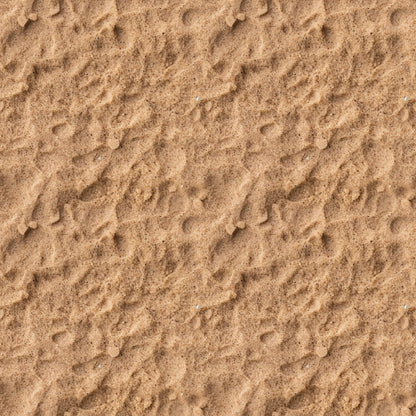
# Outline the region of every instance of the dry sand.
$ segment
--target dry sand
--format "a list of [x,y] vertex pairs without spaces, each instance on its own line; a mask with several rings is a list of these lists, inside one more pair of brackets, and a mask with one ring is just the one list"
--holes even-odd
[[1,0],[0,7],[0,416],[127,416],[140,415],[191,416],[416,415],[416,296],[415,278],[416,141],[415,130],[416,94],[416,2],[408,0],[202,0],[198,1],[152,0]]

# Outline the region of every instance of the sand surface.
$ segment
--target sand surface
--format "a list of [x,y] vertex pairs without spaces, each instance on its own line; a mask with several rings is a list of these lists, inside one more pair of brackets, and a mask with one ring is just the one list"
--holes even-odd
[[1,0],[0,5],[0,416],[273,416],[416,415],[416,125],[416,5],[415,1],[371,0]]

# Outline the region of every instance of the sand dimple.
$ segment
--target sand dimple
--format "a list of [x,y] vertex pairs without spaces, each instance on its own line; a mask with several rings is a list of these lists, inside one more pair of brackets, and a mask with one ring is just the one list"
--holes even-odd
[[390,16],[390,21],[392,25],[397,26],[401,25],[402,24],[406,21],[406,17],[409,16],[409,11],[407,11],[403,9],[397,9],[393,11]]
[[408,226],[410,225],[408,221],[405,217],[400,217],[393,219],[390,224],[390,228],[392,232],[392,233],[397,234],[404,232],[407,230],[408,230]]

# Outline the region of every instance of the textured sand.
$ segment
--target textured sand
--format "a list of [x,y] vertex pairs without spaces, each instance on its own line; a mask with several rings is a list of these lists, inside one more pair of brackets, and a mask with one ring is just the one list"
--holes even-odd
[[416,415],[416,243],[416,146],[415,123],[416,101],[416,5],[415,1],[369,0],[151,0],[1,0],[0,9],[0,416],[136,416],[271,416]]

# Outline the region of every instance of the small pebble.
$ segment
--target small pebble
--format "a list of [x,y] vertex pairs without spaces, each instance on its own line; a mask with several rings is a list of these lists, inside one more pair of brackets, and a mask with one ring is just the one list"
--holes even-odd
[[148,189],[144,191],[143,195],[143,199],[144,201],[148,201],[153,195],[153,191],[149,189]]
[[102,367],[101,363],[100,365],[99,363],[98,368],[101,369]]
[[203,202],[199,199],[197,198],[193,200],[193,204],[194,208],[199,209],[203,208],[204,207]]
[[240,13],[238,14],[237,14],[236,18],[238,19],[236,20],[243,21],[247,18],[246,17],[244,13]]
[[227,16],[225,19],[226,24],[231,28],[232,28],[236,21],[236,19],[232,16]]
[[321,150],[325,149],[327,146],[328,145],[327,140],[324,139],[324,138],[320,138],[316,140],[316,147]]
[[38,17],[36,13],[31,13],[31,15],[30,13],[28,17],[29,19],[29,20],[33,21],[37,21]]
[[172,193],[176,192],[177,190],[177,186],[175,185],[170,185],[168,189],[169,192]]
[[208,196],[208,191],[205,189],[204,189],[200,191],[199,195],[199,199],[202,201],[206,200]]
[[29,228],[34,229],[36,229],[38,225],[36,221],[32,221],[28,223],[29,227]]
[[233,224],[227,224],[225,227],[226,232],[231,236],[234,232],[236,228]]
[[326,356],[328,352],[327,348],[326,348],[323,346],[318,346],[316,349],[316,353],[318,356],[318,357],[322,358]]
[[406,97],[408,96],[404,97],[404,101],[407,102],[408,101],[408,97]]
[[144,409],[146,409],[150,407],[152,405],[153,401],[152,399],[147,398],[143,401],[143,405]]
[[407,407],[403,407],[401,410],[400,416],[412,416],[412,411]]
[[402,208],[407,209],[411,208],[412,206],[411,202],[407,199],[403,199],[402,198],[401,203]]
[[197,311],[198,310],[200,309],[200,305],[198,303],[196,306]]
[[407,310],[408,309],[408,305],[406,305],[408,304],[404,305],[404,309]]
[[309,363],[308,365],[307,363],[306,368],[309,369],[310,367]]
[[310,159],[309,155],[307,158],[306,156],[306,160],[309,161]]
[[108,147],[113,150],[116,150],[120,145],[120,141],[115,138],[113,138],[108,141]]
[[266,210],[262,215],[260,215],[256,223],[258,225],[262,224],[268,221],[268,214]]
[[109,353],[110,357],[115,358],[119,355],[120,351],[120,349],[118,347],[114,346],[110,346],[108,349],[108,355]]
[[196,98],[197,103],[198,102],[200,102],[200,98],[198,95]]
[[24,16],[22,15],[17,18],[17,23],[23,28],[24,28],[28,21],[28,19]]
[[100,156],[97,158],[100,162],[102,159],[102,157]]
[[383,184],[379,184],[376,188],[376,190],[379,194],[380,193],[385,191],[385,186]]
[[24,224],[22,223],[17,226],[17,231],[18,229],[19,234],[23,235],[21,236],[25,235],[25,234],[28,229],[28,227]]
[[191,416],[204,416],[204,414],[203,410],[199,407],[194,407],[193,411],[193,415]]
[[238,222],[237,222],[236,226],[238,227],[236,228],[243,229],[247,226],[246,225],[244,221],[240,221]]

